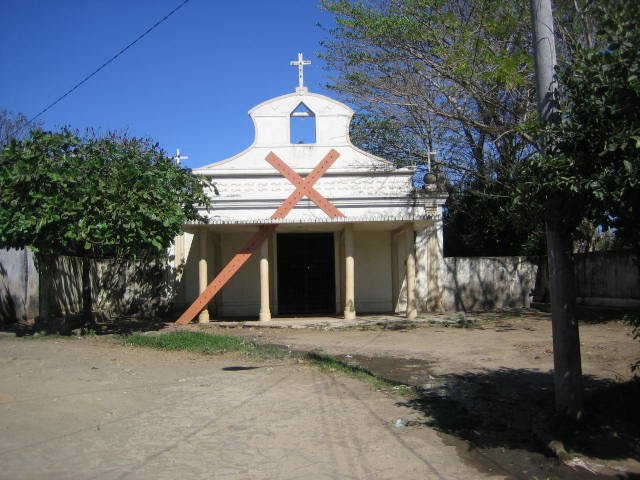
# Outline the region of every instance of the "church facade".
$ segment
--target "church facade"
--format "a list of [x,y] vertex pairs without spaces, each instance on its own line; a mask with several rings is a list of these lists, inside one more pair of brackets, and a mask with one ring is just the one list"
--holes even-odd
[[177,238],[172,252],[177,274],[176,305],[188,307],[221,271],[251,244],[253,254],[245,255],[246,264],[231,276],[222,272],[224,286],[198,315],[199,322],[228,317],[268,320],[273,316],[341,315],[350,320],[360,313],[401,312],[412,318],[419,312],[439,310],[442,306],[442,280],[444,268],[442,250],[442,209],[446,196],[432,184],[421,190],[413,187],[413,168],[396,168],[393,163],[356,148],[349,140],[349,127],[353,111],[345,105],[325,96],[309,92],[300,79],[299,87],[292,93],[268,100],[249,111],[255,127],[255,141],[248,149],[230,158],[193,170],[209,180],[213,209],[202,212],[209,223],[185,225],[183,234]]

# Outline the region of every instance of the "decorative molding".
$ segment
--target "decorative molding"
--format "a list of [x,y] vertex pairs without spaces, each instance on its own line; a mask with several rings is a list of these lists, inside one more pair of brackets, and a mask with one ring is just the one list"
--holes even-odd
[[[325,223],[329,224],[338,223],[354,223],[395,222],[401,221],[406,222],[434,220],[440,219],[424,215],[404,215],[386,216],[370,215],[372,216],[348,217],[314,217],[292,218],[279,219],[263,218],[252,218],[240,219],[236,218],[210,217],[208,220],[208,225],[257,225],[280,224],[320,224]],[[201,224],[196,222],[190,222],[189,225],[196,225]]]

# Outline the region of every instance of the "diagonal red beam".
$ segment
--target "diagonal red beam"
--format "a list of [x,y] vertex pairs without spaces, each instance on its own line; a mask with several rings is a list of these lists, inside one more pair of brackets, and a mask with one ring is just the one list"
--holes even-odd
[[200,313],[211,300],[221,289],[249,259],[252,255],[273,232],[277,228],[277,224],[272,225],[262,225],[259,230],[239,252],[231,259],[193,303],[180,317],[176,322],[178,324],[188,324]]
[[283,218],[305,195],[311,200],[330,217],[335,218],[344,216],[333,204],[313,188],[313,186],[331,166],[340,155],[336,150],[332,149],[304,179],[302,178],[275,154],[271,152],[267,155],[266,160],[296,187],[294,191],[270,218]]

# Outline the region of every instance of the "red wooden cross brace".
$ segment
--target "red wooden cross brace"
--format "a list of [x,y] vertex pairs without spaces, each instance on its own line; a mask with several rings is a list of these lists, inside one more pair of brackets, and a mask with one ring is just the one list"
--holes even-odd
[[267,155],[266,160],[268,162],[295,186],[296,190],[282,204],[271,217],[275,219],[280,218],[284,218],[291,210],[305,195],[311,200],[328,215],[333,218],[344,216],[333,204],[314,189],[313,186],[334,162],[338,158],[339,154],[336,150],[332,149],[314,169],[303,179],[275,154],[271,152]]
[[[294,191],[272,215],[270,219],[283,219],[305,195],[332,218],[345,217],[332,203],[313,188],[313,186],[339,157],[339,153],[333,148],[305,178],[301,177],[276,155],[271,151],[265,159],[296,187]],[[218,274],[214,279],[185,312],[180,317],[175,323],[179,324],[188,324],[199,314],[220,290],[248,260],[251,256],[273,232],[277,228],[278,224],[262,225],[258,231]]]

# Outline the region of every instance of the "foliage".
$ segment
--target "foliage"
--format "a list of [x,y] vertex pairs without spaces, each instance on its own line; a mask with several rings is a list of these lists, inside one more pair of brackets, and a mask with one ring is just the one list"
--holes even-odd
[[203,182],[192,175],[190,171],[174,164],[157,145],[146,139],[130,138],[125,135],[111,133],[103,137],[81,136],[65,127],[60,132],[32,131],[29,138],[12,142],[0,154],[0,248],[27,247],[42,255],[69,255],[98,258],[129,258],[152,252],[161,252],[167,248],[184,223],[200,218],[195,204],[209,205]]
[[355,114],[350,125],[350,138],[353,143],[364,150],[386,159],[391,160],[398,166],[414,165],[423,159],[412,154],[412,152],[429,150],[423,145],[415,145],[420,139],[413,135],[409,127],[395,118],[381,118],[360,114]]
[[584,219],[605,229],[614,228],[619,237],[636,248],[640,247],[640,114],[640,25],[637,20],[640,16],[640,3],[623,0],[609,0],[594,5],[591,17],[599,19],[597,36],[593,49],[577,44],[573,46],[569,61],[558,70],[559,82],[563,89],[559,99],[561,121],[556,125],[540,127],[541,138],[547,147],[547,156],[536,156],[525,164],[516,200],[528,209],[536,205],[540,205],[540,212],[571,234]]
[[[493,229],[500,224],[516,224],[519,220],[512,216],[507,189],[512,181],[515,167],[534,151],[526,127],[535,119],[530,21],[526,2],[522,0],[472,2],[468,0],[390,0],[378,1],[324,0],[323,7],[335,15],[336,27],[329,31],[331,37],[323,43],[328,70],[335,73],[329,86],[363,114],[355,118],[351,128],[352,141],[364,149],[394,160],[400,165],[426,163],[429,152],[437,150],[434,166],[445,179],[452,197],[447,205],[449,219],[455,219],[456,228],[445,228],[447,243],[458,245],[458,250],[465,254],[512,252],[526,234],[512,235],[513,228]],[[536,224],[519,223],[521,227],[535,230]]]
[[524,2],[489,0],[482,2],[463,0],[388,0],[383,2],[338,0],[326,0],[322,6],[335,15],[336,27],[330,31],[332,38],[324,42],[324,57],[330,70],[337,73],[330,86],[372,119],[391,119],[394,125],[401,125],[405,135],[415,139],[404,146],[404,156],[426,160],[427,150],[439,150],[441,161],[458,175],[471,175],[497,181],[500,169],[527,153],[528,144],[515,127],[533,118],[532,61],[530,54],[530,24]]
[[470,182],[460,189],[452,189],[443,216],[445,234],[444,239],[444,252],[446,256],[481,256],[540,255],[545,253],[544,232],[539,218],[533,217],[524,209],[512,208],[508,200],[510,189],[499,184],[487,184],[476,180]]
[[0,150],[4,149],[13,140],[17,140],[23,137],[22,133],[28,125],[32,125],[32,128],[41,126],[41,121],[31,122],[24,114],[18,113],[14,113],[4,109],[0,110]]

